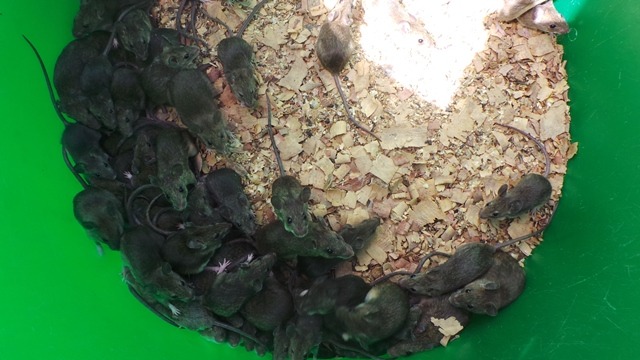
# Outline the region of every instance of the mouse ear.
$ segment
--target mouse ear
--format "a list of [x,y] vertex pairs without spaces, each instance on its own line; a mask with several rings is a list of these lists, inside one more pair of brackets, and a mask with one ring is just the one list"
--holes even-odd
[[272,206],[277,209],[279,209],[283,207],[283,203],[282,198],[276,196],[272,196],[271,201]]
[[186,244],[189,249],[199,250],[203,250],[206,249],[206,246],[204,242],[199,239],[189,239]]
[[515,214],[519,213],[522,208],[522,201],[520,200],[515,200],[509,203],[509,209],[511,213],[511,214]]
[[503,184],[499,189],[498,191],[498,195],[499,197],[503,197],[506,193],[508,189],[508,185],[507,184]]
[[310,197],[310,188],[308,187],[303,187],[299,197],[301,201],[305,203],[309,201]]
[[482,285],[485,290],[495,290],[499,289],[500,285],[497,283],[493,281],[488,281],[483,284]]
[[496,316],[498,312],[498,310],[494,303],[488,303],[490,304],[486,304],[483,309],[486,314],[490,316]]
[[168,262],[164,262],[162,265],[161,269],[163,273],[163,274],[167,275],[171,273],[172,269],[170,264]]

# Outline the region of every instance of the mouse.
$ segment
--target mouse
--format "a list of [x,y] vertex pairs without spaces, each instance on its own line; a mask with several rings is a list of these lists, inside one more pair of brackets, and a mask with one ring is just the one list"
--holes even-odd
[[311,315],[297,314],[286,324],[276,329],[273,334],[274,340],[273,360],[302,360],[307,359],[309,353],[314,354],[313,359],[318,352],[318,348],[322,341],[323,335],[323,326],[322,317],[318,315]]
[[[376,230],[380,223],[380,219],[376,217],[377,218],[367,219],[356,225],[346,224],[338,233],[346,243],[350,245],[355,252],[366,247],[375,236]],[[311,278],[316,278],[321,276],[328,275],[341,263],[346,260],[342,259],[330,259],[319,257],[302,257],[298,257],[297,266],[298,271],[306,275]]]
[[131,136],[136,122],[140,117],[141,112],[145,109],[146,97],[141,84],[140,76],[137,71],[127,67],[119,67],[114,70],[112,80],[110,86],[110,91],[114,105],[117,124],[117,130],[125,137]]
[[525,283],[525,272],[515,259],[507,253],[502,251],[496,251],[493,257],[493,261],[491,266],[485,274],[449,295],[448,300],[454,306],[468,311],[474,313],[496,316],[499,310],[505,307],[517,299],[524,289]]
[[354,307],[342,306],[337,307],[335,313],[336,317],[342,324],[343,330],[341,334],[342,339],[346,341],[356,341],[366,350],[372,344],[390,337],[400,331],[406,320],[409,313],[409,297],[406,291],[394,283],[390,282],[385,282],[372,287],[365,296],[364,301]]
[[175,107],[182,122],[192,134],[201,140],[208,149],[214,150],[221,154],[228,154],[238,145],[238,141],[228,128],[222,113],[214,101],[215,91],[209,79],[203,72],[196,69],[184,69],[175,74],[167,84],[170,104]]
[[92,187],[88,187],[75,195],[73,199],[73,212],[76,219],[87,232],[90,237],[95,240],[101,254],[101,244],[105,244],[113,250],[119,250],[120,246],[120,239],[124,231],[125,225],[124,208],[121,200],[108,191]]
[[324,68],[332,74],[335,84],[343,103],[348,118],[354,126],[370,135],[380,142],[380,138],[371,131],[367,129],[355,119],[350,110],[347,99],[342,89],[339,75],[348,62],[353,51],[353,42],[350,27],[352,23],[352,0],[339,0],[337,5],[329,14],[326,22],[321,27],[316,41],[315,50],[318,59]]
[[150,106],[170,105],[168,86],[169,81],[182,69],[196,69],[198,56],[200,51],[196,46],[170,45],[164,45],[161,53],[154,57],[152,62],[142,70],[141,77],[142,85],[148,100]]
[[138,283],[150,292],[154,298],[164,304],[174,300],[186,301],[193,298],[193,290],[182,277],[172,270],[171,265],[162,258],[160,251],[165,238],[145,226],[133,226],[125,231],[121,239],[120,248],[123,260],[124,266],[130,269],[132,275]]
[[271,122],[272,117],[270,100],[267,94],[267,102],[268,124],[267,128],[274,151],[279,170],[280,176],[273,182],[271,201],[276,216],[284,225],[286,230],[297,237],[303,237],[307,234],[309,226],[308,203],[310,196],[310,188],[301,185],[297,178],[286,174],[280,155],[280,153],[276,145]]
[[532,8],[518,17],[517,20],[523,25],[527,27],[539,30],[543,32],[558,34],[565,34],[569,32],[569,26],[564,18],[555,7],[552,0],[549,0],[538,5]]
[[216,210],[225,220],[230,222],[241,231],[244,235],[251,236],[254,234],[257,228],[256,217],[252,209],[250,200],[244,190],[241,177],[233,170],[229,168],[221,168],[213,171],[206,175],[205,180],[205,185],[211,200]]
[[498,191],[498,197],[490,201],[480,210],[479,217],[482,219],[494,219],[515,218],[529,211],[540,207],[546,203],[550,198],[552,191],[552,187],[548,177],[550,170],[550,158],[543,143],[528,133],[510,125],[501,124],[497,123],[497,125],[514,130],[524,135],[536,143],[544,155],[545,159],[545,170],[543,175],[533,173],[523,176],[516,185],[509,189],[507,184],[503,184]]
[[338,306],[345,306],[354,307],[362,302],[371,288],[362,278],[354,275],[347,275],[336,278],[331,278],[321,277],[316,279],[308,290],[300,291],[297,308],[300,313],[311,315],[325,315],[334,312]]
[[276,254],[280,260],[292,260],[300,256],[308,256],[347,259],[354,255],[353,249],[336,233],[327,226],[319,221],[314,221],[310,223],[308,232],[306,236],[299,238],[287,231],[281,221],[276,220],[258,229],[255,236],[257,248],[261,254],[272,252]]
[[218,43],[217,48],[218,57],[222,65],[224,75],[232,91],[241,104],[249,108],[255,108],[257,101],[257,84],[253,62],[254,55],[252,46],[241,37],[255,15],[265,4],[267,0],[263,0],[258,2],[251,12],[243,22],[235,35],[231,29],[223,22],[219,19],[210,16],[210,18],[222,25],[227,29],[229,36]]
[[504,4],[502,8],[498,11],[498,19],[502,21],[510,21],[515,19],[533,8],[538,5],[549,0],[504,0]]
[[220,316],[229,316],[239,311],[248,299],[260,291],[263,287],[263,282],[268,275],[276,260],[275,254],[266,254],[255,259],[248,264],[240,267],[232,272],[220,272],[215,277],[204,296],[203,300],[205,305],[216,314]]
[[161,188],[163,192],[175,210],[181,211],[185,209],[187,204],[188,187],[196,183],[196,178],[189,166],[189,158],[195,156],[198,152],[189,135],[185,131],[172,129],[165,129],[157,135],[156,153],[157,159],[157,175],[151,177],[151,183]]
[[100,146],[100,141],[102,137],[101,133],[80,123],[71,123],[65,127],[62,134],[61,141],[63,148],[63,152],[67,152],[72,158],[75,164],[72,168],[72,171],[94,177],[109,179],[115,179],[116,175],[110,163],[110,158]]
[[250,298],[247,301],[240,310],[240,314],[249,322],[255,326],[259,330],[271,332],[283,324],[293,316],[293,301],[291,295],[286,287],[281,284],[273,275],[267,277],[264,281],[262,290]]
[[543,227],[531,233],[494,245],[477,242],[470,242],[460,245],[447,261],[432,268],[422,273],[417,272],[400,280],[399,285],[413,293],[434,297],[449,293],[463,287],[487,272],[492,265],[494,254],[501,249],[538,235],[548,227],[555,215],[556,207]]
[[469,313],[465,310],[454,306],[449,302],[449,296],[441,296],[437,297],[419,297],[418,303],[413,304],[410,311],[416,311],[419,315],[409,326],[410,330],[410,334],[407,338],[397,341],[388,348],[387,354],[393,358],[404,356],[432,349],[440,345],[444,335],[439,331],[439,327],[432,322],[432,318],[439,319],[449,319],[453,317],[463,327],[469,323],[470,319]]
[[72,30],[72,34],[77,38],[82,37],[99,30],[111,30],[119,14],[129,8],[139,8],[150,7],[153,3],[149,0],[81,0],[79,9],[74,18]]
[[177,231],[167,237],[162,246],[160,252],[163,259],[169,263],[174,271],[182,275],[196,274],[204,270],[214,253],[222,245],[221,241],[229,232],[231,228],[231,224],[227,223],[220,223],[203,226],[187,226],[185,229]]
[[129,12],[118,22],[114,25],[117,36],[117,39],[124,49],[134,54],[136,59],[142,62],[146,60],[148,55],[149,42],[151,37],[152,26],[149,15],[145,10],[140,9],[136,9]]
[[203,225],[220,223],[225,221],[218,210],[214,208],[205,181],[201,178],[190,191],[187,197],[187,206],[183,213],[183,222],[196,225]]

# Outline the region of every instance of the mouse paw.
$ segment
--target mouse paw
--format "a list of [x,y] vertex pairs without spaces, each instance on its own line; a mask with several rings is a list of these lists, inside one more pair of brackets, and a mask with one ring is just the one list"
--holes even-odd
[[172,304],[170,303],[168,303],[168,306],[173,316],[179,316],[181,313],[180,309],[179,309]]
[[253,260],[255,255],[252,253],[251,253],[247,256],[246,260],[242,263],[245,265],[246,265],[250,264],[252,260]]
[[218,274],[220,274],[223,272],[228,268],[231,263],[230,261],[225,258],[221,263],[218,263],[218,266],[215,266],[211,268]]

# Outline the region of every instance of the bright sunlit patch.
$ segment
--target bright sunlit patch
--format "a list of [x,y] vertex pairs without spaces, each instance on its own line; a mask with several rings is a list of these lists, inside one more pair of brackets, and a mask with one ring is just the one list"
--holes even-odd
[[417,95],[441,108],[446,108],[451,102],[453,96],[460,84],[464,70],[471,62],[476,53],[484,49],[489,35],[483,24],[484,17],[503,6],[503,0],[484,0],[480,1],[458,0],[405,0],[401,3],[396,0],[362,0],[364,11],[364,21],[360,28],[361,34],[360,44],[365,55],[369,60],[383,67],[391,77],[404,86],[413,90]]

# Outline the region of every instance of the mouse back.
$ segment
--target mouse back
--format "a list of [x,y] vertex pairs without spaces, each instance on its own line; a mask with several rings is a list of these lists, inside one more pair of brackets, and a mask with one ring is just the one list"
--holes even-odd
[[323,67],[333,74],[339,74],[348,62],[353,50],[353,45],[351,32],[349,27],[335,22],[328,22],[323,24],[320,30],[315,47],[316,54]]
[[487,273],[453,293],[449,297],[449,302],[453,305],[471,312],[493,316],[497,315],[498,310],[510,304],[522,293],[525,283],[525,273],[516,260],[507,253],[500,251],[496,251],[491,267]]
[[528,174],[523,177],[512,189],[508,189],[508,185],[502,185],[498,192],[498,197],[490,201],[480,210],[479,217],[483,219],[495,219],[514,218],[543,205],[549,200],[552,192],[552,187],[550,181],[542,175],[536,174]]

